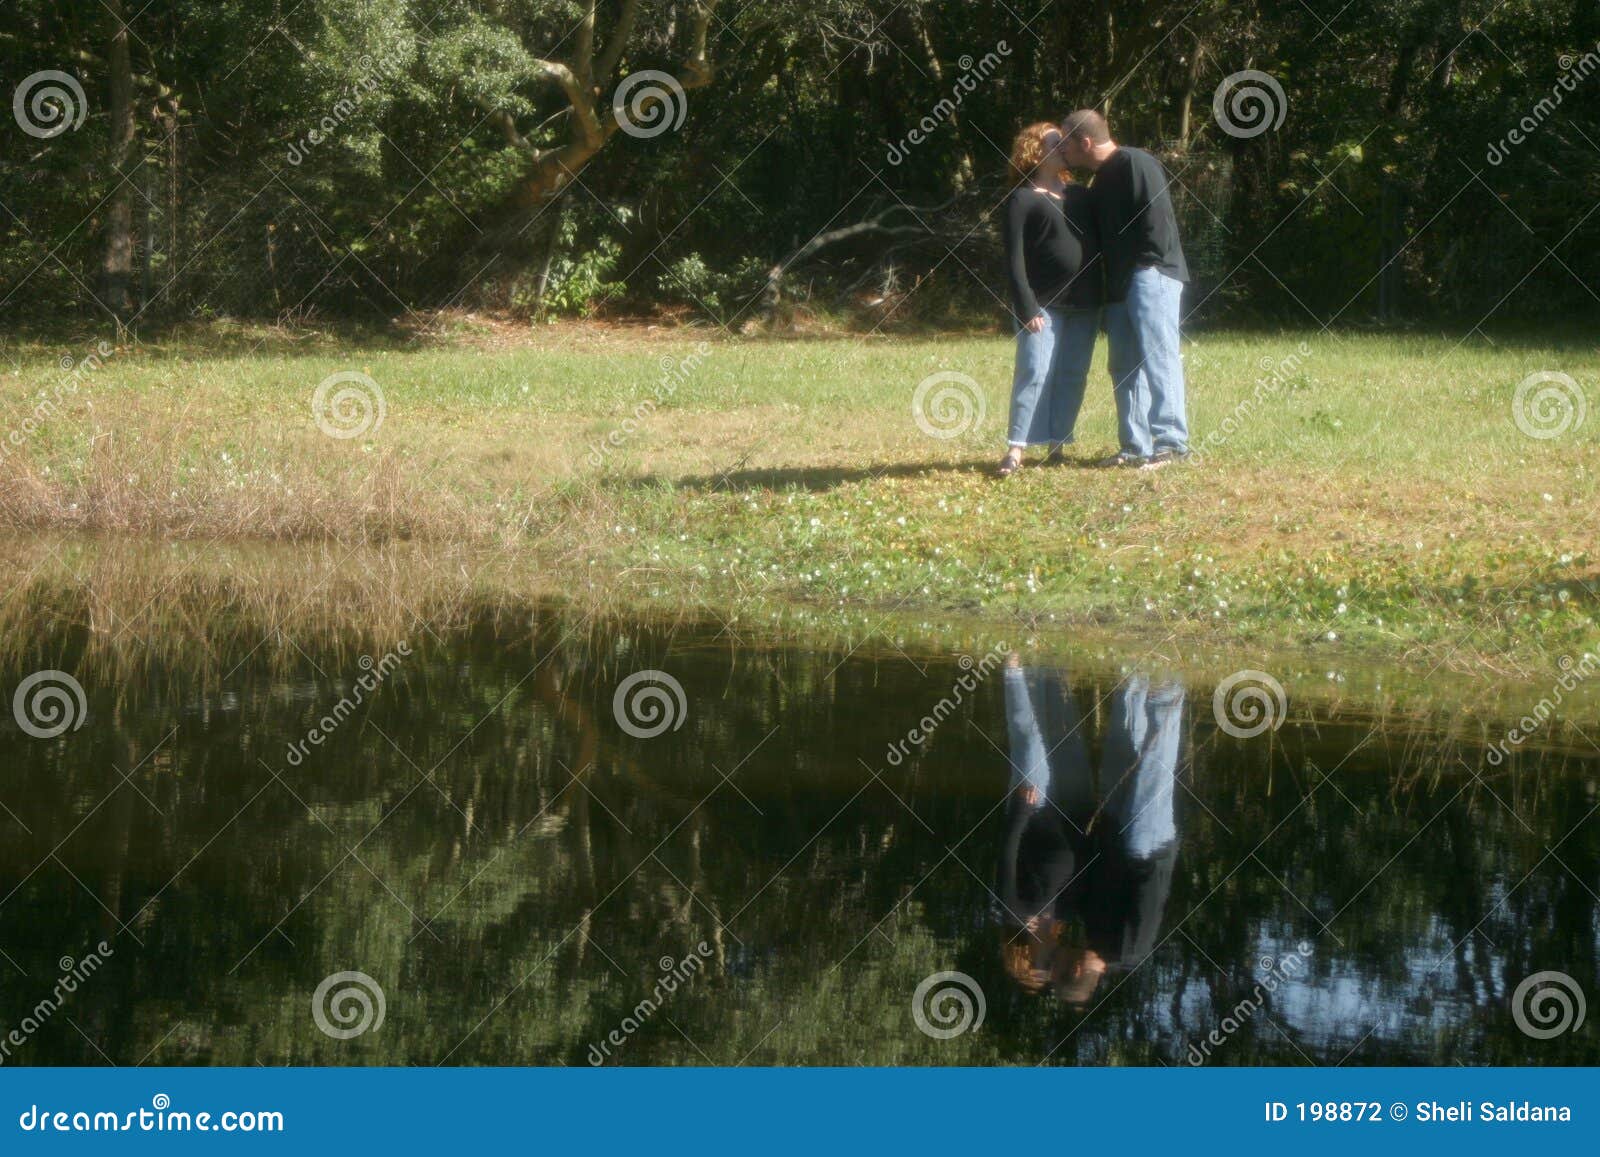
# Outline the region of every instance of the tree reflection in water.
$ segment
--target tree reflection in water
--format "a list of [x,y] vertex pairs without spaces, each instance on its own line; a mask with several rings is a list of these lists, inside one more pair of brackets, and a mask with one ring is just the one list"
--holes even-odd
[[[458,628],[410,639],[413,653],[296,768],[283,755],[395,639],[273,638],[253,654],[135,650],[119,669],[93,649],[83,613],[54,609],[13,639],[3,690],[45,666],[74,671],[89,699],[83,728],[45,741],[1,723],[0,1032],[24,1018],[50,989],[60,961],[107,939],[116,952],[7,1063],[585,1064],[591,1045],[635,1010],[664,968],[706,942],[707,963],[616,1049],[609,1063],[1176,1063],[1256,987],[1264,961],[1310,941],[1310,961],[1208,1063],[1595,1063],[1591,1029],[1537,1041],[1516,1029],[1507,1001],[1521,978],[1556,968],[1595,992],[1600,845],[1592,797],[1600,759],[1527,747],[1491,768],[1482,725],[1445,716],[1386,721],[1358,706],[1298,709],[1281,730],[1241,741],[1218,730],[1204,689],[1144,670],[1015,668],[989,679],[898,766],[881,758],[957,679],[955,659],[852,646],[761,647],[690,626],[590,619],[549,608],[464,615]],[[923,977],[952,968],[973,976],[989,1002],[982,1028],[947,1041],[916,1030],[909,999]],[[308,1002],[323,978],[350,969],[372,976],[388,999],[381,1029],[335,1041],[313,1025]],[[684,725],[647,740],[628,735],[611,714],[618,682],[645,667],[668,671],[686,690]]]

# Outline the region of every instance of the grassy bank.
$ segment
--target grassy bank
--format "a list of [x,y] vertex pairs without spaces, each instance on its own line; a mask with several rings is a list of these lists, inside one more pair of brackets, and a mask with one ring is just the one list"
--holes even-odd
[[[1130,631],[1124,624],[1066,626],[1003,610],[980,613],[822,606],[773,599],[743,611],[679,602],[652,615],[602,587],[550,594],[546,581],[513,552],[417,541],[370,547],[334,543],[148,541],[121,536],[37,535],[0,541],[0,573],[13,582],[0,602],[0,687],[48,665],[103,686],[166,691],[176,681],[222,693],[245,665],[287,681],[304,678],[310,653],[325,672],[355,670],[361,658],[391,652],[402,642],[419,649],[476,634],[533,666],[556,651],[622,677],[638,643],[619,646],[618,639],[671,638],[671,652],[733,651],[740,662],[761,663],[794,647],[810,653],[829,671],[849,660],[902,673],[912,666],[937,688],[951,659],[1014,651],[1027,663],[1068,669],[1077,677],[1115,681],[1131,670],[1179,675],[1208,703],[1214,686],[1247,664],[1267,672],[1285,689],[1291,719],[1320,724],[1357,723],[1429,744],[1450,772],[1457,768],[1446,739],[1480,747],[1526,715],[1556,683],[1548,672],[1515,680],[1461,664],[1438,670],[1379,662],[1343,647],[1241,646],[1218,633]],[[1582,756],[1600,724],[1600,678],[1575,678],[1561,696],[1559,715],[1534,728],[1541,751]]]
[[[1561,371],[1593,395],[1600,378],[1600,350],[1578,341],[1300,333],[1201,333],[1189,348],[1192,432],[1204,460],[1154,473],[1033,468],[1002,484],[986,475],[1002,442],[1011,353],[1003,338],[733,341],[695,332],[560,328],[534,333],[467,325],[446,336],[362,341],[298,334],[211,331],[109,352],[83,366],[98,339],[7,346],[0,526],[12,531],[104,531],[196,539],[313,538],[351,544],[407,538],[461,549],[550,592],[603,591],[611,599],[739,613],[799,606],[819,615],[1021,617],[1043,631],[1076,624],[1224,646],[1317,648],[1538,677],[1558,654],[1600,649],[1600,494],[1595,416],[1551,439],[1529,436],[1514,418],[1516,386],[1534,372]],[[1114,448],[1114,424],[1100,352],[1074,458],[1084,462]],[[954,380],[950,408],[930,402],[919,424],[912,403],[919,383],[940,372],[969,375],[978,392]],[[367,376],[330,386],[358,391],[316,420],[312,400],[319,383],[341,371]]]

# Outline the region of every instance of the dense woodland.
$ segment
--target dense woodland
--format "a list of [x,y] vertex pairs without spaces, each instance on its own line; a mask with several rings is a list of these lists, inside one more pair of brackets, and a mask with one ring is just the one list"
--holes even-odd
[[[14,104],[0,136],[0,327],[74,320],[145,325],[208,317],[389,319],[453,305],[530,316],[643,313],[712,319],[730,327],[841,313],[881,326],[982,324],[1002,318],[993,211],[1007,189],[1005,150],[1020,125],[1090,104],[1109,111],[1117,138],[1161,150],[1173,173],[1197,282],[1187,307],[1201,318],[1243,316],[1326,325],[1450,318],[1467,324],[1594,315],[1600,266],[1600,0],[1049,0],[1016,4],[914,0],[6,0],[0,19],[0,77]],[[1245,69],[1267,74],[1282,88],[1281,122],[1246,136],[1223,132],[1212,104],[1220,84]],[[643,69],[670,74],[684,98],[670,109],[619,85]],[[618,107],[640,116],[634,132],[619,124]]]

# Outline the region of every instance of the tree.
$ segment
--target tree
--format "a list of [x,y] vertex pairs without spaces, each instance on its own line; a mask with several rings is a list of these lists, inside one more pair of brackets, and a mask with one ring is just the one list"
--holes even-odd
[[132,161],[136,138],[136,124],[133,109],[133,80],[128,28],[123,20],[123,0],[103,0],[108,31],[107,65],[109,100],[109,137],[108,160],[114,185],[110,198],[107,220],[103,270],[106,304],[121,322],[130,312],[132,307],[131,286],[134,262]]

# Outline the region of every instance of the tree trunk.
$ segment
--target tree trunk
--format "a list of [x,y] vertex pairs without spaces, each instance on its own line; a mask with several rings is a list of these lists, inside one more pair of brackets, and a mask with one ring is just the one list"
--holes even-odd
[[[1398,257],[1405,243],[1404,189],[1382,166],[1388,152],[1374,149],[1374,160],[1378,164],[1380,177],[1378,306],[1377,310],[1379,322],[1392,322],[1402,310],[1401,296],[1402,280]],[[1412,28],[1399,50],[1385,102],[1385,113],[1391,123],[1391,133],[1399,133],[1402,128],[1403,113],[1409,92],[1413,65],[1428,37],[1428,28],[1419,24]]]
[[[909,16],[927,64],[942,97],[948,93],[945,72],[929,31],[923,10],[920,6],[912,6]],[[960,117],[953,111],[947,116],[951,130],[955,133],[957,146],[957,161],[956,170],[951,183],[954,190],[958,192],[968,187],[974,179],[974,164],[962,136],[962,127]]]
[[1102,70],[1106,79],[1100,87],[1106,92],[1101,111],[1108,119],[1112,116],[1112,108],[1114,97],[1112,87],[1119,79],[1116,75],[1116,28],[1114,7],[1110,0],[1102,0],[1102,36],[1101,40],[1102,60]]
[[138,208],[142,241],[137,255],[139,266],[139,298],[142,304],[149,302],[154,291],[152,267],[152,258],[157,242],[157,218],[153,208],[161,191],[159,187],[159,167],[152,156],[146,156],[142,176],[144,190]]
[[1190,146],[1193,129],[1193,100],[1198,87],[1200,73],[1204,52],[1204,46],[1197,41],[1189,55],[1179,100],[1180,118],[1178,134],[1179,148],[1186,152]]
[[[611,83],[607,71],[618,63],[632,29],[637,1],[627,0],[620,11],[617,23],[597,70],[594,55],[595,29],[595,4],[590,0],[585,18],[579,26],[574,57],[570,64],[553,61],[538,61],[542,72],[562,89],[571,109],[569,140],[558,148],[538,149],[522,138],[508,114],[497,113],[499,126],[508,141],[531,152],[533,160],[513,199],[516,209],[535,212],[561,193],[620,128],[611,108],[602,104],[601,91]],[[710,21],[716,0],[698,0],[690,6],[689,52],[677,81],[684,93],[710,85],[715,78],[707,47]],[[664,115],[671,117],[680,112],[668,96]]]
[[105,303],[119,320],[128,316],[132,308],[132,280],[134,261],[133,187],[128,174],[134,155],[135,125],[133,102],[133,81],[128,30],[123,21],[123,0],[103,0],[110,24],[110,37],[108,50],[110,134],[108,158],[110,171],[116,186],[109,198],[103,271]]
[[182,297],[182,288],[173,281],[185,267],[182,257],[180,239],[182,235],[179,225],[181,210],[181,160],[179,134],[180,122],[175,106],[173,111],[165,115],[162,122],[168,148],[166,163],[167,175],[167,239],[165,259],[165,272],[169,296],[165,306],[170,309],[178,304],[177,298]]
[[539,271],[536,278],[534,292],[534,309],[537,316],[545,315],[545,299],[548,288],[554,260],[560,243],[562,219],[565,209],[565,205],[556,210],[546,230],[544,253]]

